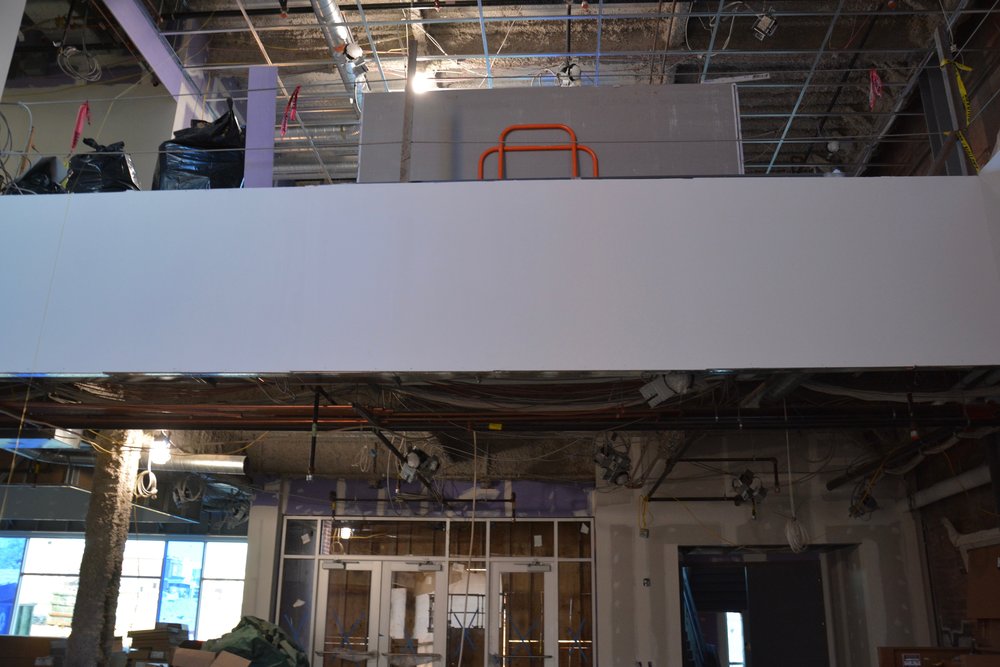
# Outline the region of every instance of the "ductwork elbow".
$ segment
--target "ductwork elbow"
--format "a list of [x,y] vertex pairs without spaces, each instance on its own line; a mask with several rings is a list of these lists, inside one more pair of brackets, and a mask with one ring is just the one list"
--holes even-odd
[[356,113],[360,114],[358,82],[359,78],[355,73],[354,68],[345,55],[347,45],[354,43],[350,30],[345,24],[345,18],[334,0],[310,0],[320,26],[321,31],[330,51],[333,62],[337,68],[347,91],[351,95],[352,105]]

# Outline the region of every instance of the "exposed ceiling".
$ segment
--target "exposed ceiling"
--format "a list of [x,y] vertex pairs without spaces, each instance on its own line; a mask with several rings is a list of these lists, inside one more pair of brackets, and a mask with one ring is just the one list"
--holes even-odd
[[[498,479],[593,480],[595,450],[616,434],[644,452],[645,466],[677,454],[685,442],[705,433],[785,432],[838,433],[864,444],[876,456],[898,464],[913,457],[924,445],[931,447],[957,436],[979,436],[1000,426],[1000,369],[973,369],[882,371],[826,371],[659,373],[509,373],[406,375],[295,375],[262,377],[122,376],[12,379],[0,384],[0,435],[28,437],[35,431],[56,427],[94,430],[122,428],[169,429],[176,445],[193,453],[248,452],[251,471],[300,475],[307,472],[312,428],[317,429],[317,475],[352,477],[377,476],[391,458],[378,433],[402,450],[415,445],[441,457],[443,478],[472,478],[472,458],[480,460],[479,474]],[[380,461],[371,467],[367,458],[373,450]]]
[[[419,2],[341,0],[338,4],[353,38],[364,50],[368,72],[362,76],[362,90],[400,90],[404,85],[408,28],[415,39],[419,72],[437,88],[466,88],[559,85],[558,70],[569,62],[580,65],[580,84],[608,86],[692,83],[736,77],[740,98],[744,161],[747,174],[861,173],[882,166],[877,148],[888,143],[927,143],[926,133],[889,134],[896,117],[921,113],[906,106],[924,66],[937,61],[935,30],[950,24],[945,41],[953,41],[961,54],[973,52],[965,40],[994,8],[993,3],[962,0],[805,0],[658,2],[515,0],[423,0]],[[206,90],[225,90],[239,98],[247,88],[247,65],[273,63],[279,67],[282,90],[303,86],[298,100],[301,123],[280,140],[275,174],[283,181],[352,180],[356,173],[360,123],[351,105],[354,93],[345,89],[311,2],[289,0],[285,16],[278,0],[141,0],[190,73],[205,78]],[[25,43],[18,58],[22,66],[62,34],[67,0],[28,0],[27,23],[36,26],[31,44]],[[73,26],[87,24],[87,32],[71,28],[67,40],[74,44],[85,34],[96,54],[105,49],[115,58],[133,48],[102,15],[99,1],[91,12],[74,21]],[[760,40],[754,30],[763,16],[776,22],[774,33]],[[869,100],[873,68],[882,80],[883,96]]]

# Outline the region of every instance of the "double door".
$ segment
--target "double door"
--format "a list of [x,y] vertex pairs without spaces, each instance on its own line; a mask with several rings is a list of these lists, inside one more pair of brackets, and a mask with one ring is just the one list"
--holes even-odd
[[492,563],[487,574],[482,568],[467,568],[464,564],[418,563],[391,561],[321,561],[312,667],[551,667],[556,667],[559,646],[556,627],[559,611],[555,575],[546,563]]

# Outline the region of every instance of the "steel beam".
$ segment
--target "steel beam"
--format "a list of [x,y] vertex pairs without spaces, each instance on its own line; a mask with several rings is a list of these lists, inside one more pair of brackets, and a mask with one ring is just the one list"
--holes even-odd
[[797,113],[806,95],[810,85],[832,36],[833,32],[845,3],[845,0],[840,0],[834,15],[831,20],[819,50],[816,54],[810,71],[807,76],[806,80],[802,85],[799,95],[784,128],[778,144],[775,148],[766,173],[770,173],[774,167],[781,149],[795,119]]
[[165,89],[180,103],[182,96],[204,92],[201,87],[181,65],[174,50],[159,32],[139,0],[103,0],[104,4],[137,48]]
[[487,82],[488,88],[493,88],[492,66],[485,27],[485,20],[483,4],[483,0],[477,0],[478,16],[486,68]]
[[[720,0],[714,19],[714,23],[707,51],[704,57],[704,63],[700,79],[703,84],[706,80],[713,52],[722,18],[722,14],[726,4],[726,0]],[[734,17],[729,20],[735,20]]]
[[[928,50],[920,65],[908,81],[903,89],[896,97],[892,110],[892,114],[883,125],[878,133],[878,137],[867,145],[858,162],[859,166],[853,175],[858,176],[862,175],[877,146],[881,142],[881,138],[889,133],[895,121],[895,115],[901,112],[919,83],[922,70],[927,67],[934,55],[933,50]],[[966,12],[971,0],[960,0],[958,6],[951,12],[946,21],[946,28],[951,29],[962,15]]]

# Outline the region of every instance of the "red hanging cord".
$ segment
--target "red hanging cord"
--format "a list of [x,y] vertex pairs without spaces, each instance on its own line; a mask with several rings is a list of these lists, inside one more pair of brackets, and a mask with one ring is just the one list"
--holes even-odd
[[85,101],[79,107],[71,143],[71,151],[75,149],[82,135],[85,120],[88,125],[91,123],[89,101]]
[[869,72],[869,107],[870,111],[874,110],[877,100],[882,97],[883,91],[883,83],[881,78],[875,68],[871,68]]
[[280,134],[283,138],[286,134],[289,120],[294,121],[296,120],[297,112],[297,101],[301,86],[296,86],[287,103],[285,108],[281,125]]

